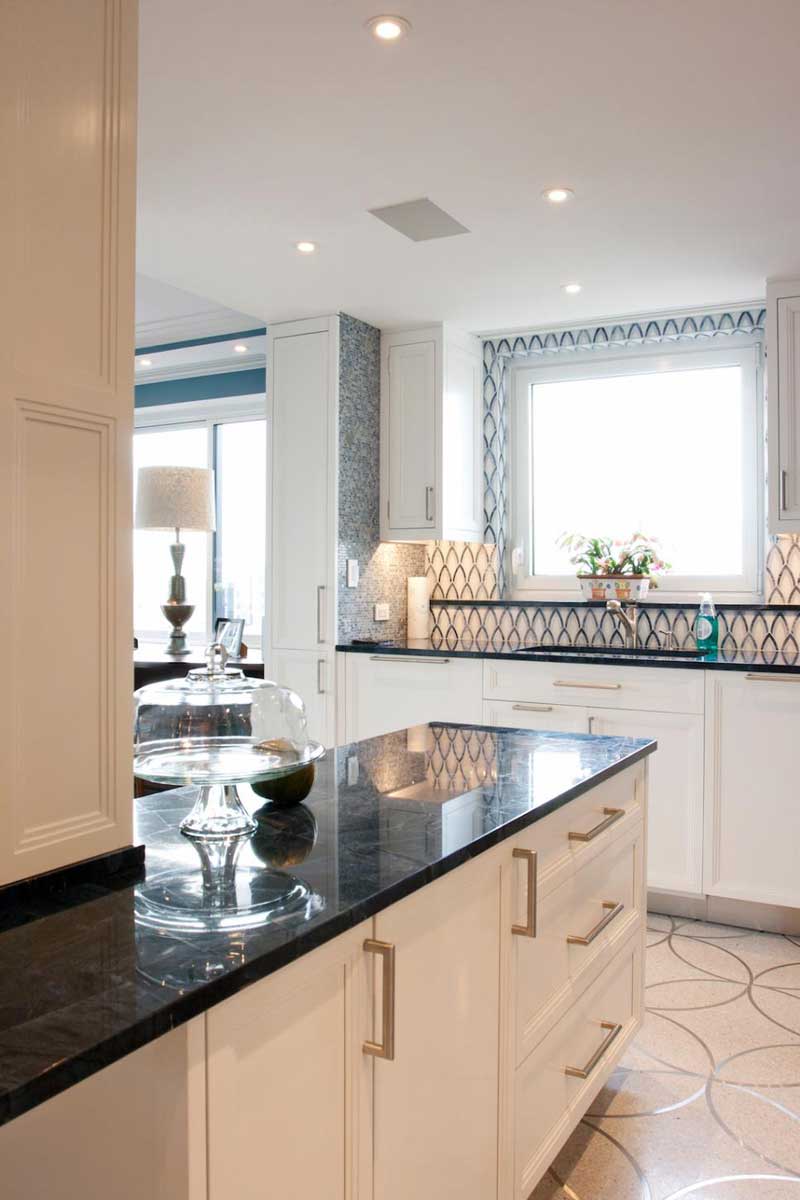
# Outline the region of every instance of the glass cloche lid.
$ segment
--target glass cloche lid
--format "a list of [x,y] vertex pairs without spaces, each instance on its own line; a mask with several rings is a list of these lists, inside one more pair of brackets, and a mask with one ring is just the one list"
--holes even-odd
[[183,832],[196,837],[223,837],[252,832],[256,825],[242,804],[235,789],[238,783],[259,783],[305,771],[313,776],[313,763],[325,753],[322,746],[308,739],[305,707],[299,695],[270,681],[246,677],[241,669],[226,667],[227,651],[217,642],[206,650],[207,666],[190,671],[186,677],[148,685],[135,692],[134,774],[145,780],[174,786],[199,785],[200,793],[192,813],[181,824]]

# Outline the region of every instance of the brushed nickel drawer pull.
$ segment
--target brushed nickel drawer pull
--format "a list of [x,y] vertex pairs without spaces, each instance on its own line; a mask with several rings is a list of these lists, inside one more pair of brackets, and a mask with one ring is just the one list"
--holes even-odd
[[431,665],[445,665],[451,662],[451,658],[442,658],[423,656],[411,657],[413,656],[383,655],[376,654],[370,656],[370,661],[389,663],[419,663]]
[[602,905],[603,909],[607,910],[605,914],[586,935],[568,935],[566,940],[568,944],[587,946],[591,944],[599,935],[618,915],[624,911],[624,903],[605,900]]
[[432,486],[427,486],[425,490],[425,515],[426,521],[433,522],[434,518],[433,510],[433,492],[434,490]]
[[600,1028],[610,1031],[597,1049],[583,1067],[565,1066],[565,1075],[581,1079],[587,1079],[592,1073],[622,1030],[623,1025],[604,1021],[600,1021]]
[[537,937],[537,899],[538,871],[537,852],[520,848],[514,848],[511,857],[524,860],[527,865],[526,921],[524,925],[512,924],[512,934],[532,938]]
[[537,712],[551,712],[554,705],[529,703],[516,703],[512,705],[512,711]]
[[319,585],[317,588],[317,644],[323,644],[325,640],[323,633],[323,608],[326,589],[326,585]]
[[745,679],[753,681],[782,682],[800,682],[800,674],[795,675],[789,674],[776,674],[756,673],[745,673]]
[[363,1042],[363,1053],[371,1056],[388,1060],[394,1060],[395,1020],[395,948],[393,944],[373,939],[366,939],[363,944],[365,952],[379,955],[382,959],[383,969],[382,992],[382,1042],[368,1041]]
[[781,469],[780,474],[780,485],[779,508],[779,512],[785,512],[787,508],[787,469]]
[[557,680],[553,682],[553,687],[573,688],[595,690],[621,690],[623,685],[619,683],[573,681]]
[[588,842],[594,839],[619,820],[626,814],[626,809],[618,808],[603,807],[603,813],[605,814],[604,819],[585,833],[572,831],[568,832],[568,839],[581,842]]

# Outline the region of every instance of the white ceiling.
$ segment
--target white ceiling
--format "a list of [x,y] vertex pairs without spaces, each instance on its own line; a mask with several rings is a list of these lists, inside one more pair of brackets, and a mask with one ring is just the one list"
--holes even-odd
[[[408,0],[393,0],[389,8],[412,20],[413,34],[400,45],[380,45],[363,30],[363,21],[377,11],[371,0],[236,0],[141,0],[139,270],[150,276],[271,322],[342,309],[385,328],[447,318],[476,331],[558,324],[602,316],[747,300],[763,296],[766,276],[800,272],[800,167],[797,88],[800,0]],[[468,235],[414,244],[367,213],[367,209],[427,196],[472,231]],[[575,188],[576,200],[558,210],[541,202],[541,189],[557,182]],[[315,256],[297,255],[292,242],[302,238],[320,243]],[[579,297],[567,297],[559,286],[574,279],[585,284]]]
[[248,330],[258,326],[260,320],[137,272],[135,299],[136,345],[142,347]]

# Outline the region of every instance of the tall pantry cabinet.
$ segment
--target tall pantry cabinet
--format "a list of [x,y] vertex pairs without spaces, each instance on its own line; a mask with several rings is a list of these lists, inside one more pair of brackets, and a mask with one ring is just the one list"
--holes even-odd
[[132,486],[136,81],[137,6],[135,0],[4,0],[0,60],[0,135],[4,175],[0,198],[0,555],[3,680],[0,701],[0,885],[124,847],[132,840],[131,698],[132,690]]
[[338,430],[339,316],[275,324],[268,329],[267,406],[271,436],[270,498],[265,659],[267,676],[297,691],[306,703],[310,737],[330,747],[335,743],[335,648],[337,632]]

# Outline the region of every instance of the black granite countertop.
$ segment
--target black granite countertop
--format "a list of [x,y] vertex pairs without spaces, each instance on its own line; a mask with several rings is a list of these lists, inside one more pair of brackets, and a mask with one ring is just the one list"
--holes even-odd
[[548,645],[527,649],[508,646],[483,648],[474,644],[436,645],[429,639],[408,639],[388,644],[367,645],[347,643],[336,645],[336,651],[376,655],[404,655],[459,658],[532,661],[613,664],[636,666],[781,673],[800,673],[800,655],[771,649],[751,650],[720,650],[710,655],[648,653],[644,650],[635,652],[626,651],[623,647],[602,649],[587,647],[584,653]]
[[[92,888],[61,886],[0,913],[0,1123],[6,1122],[327,941],[534,822],[656,749],[655,742],[639,739],[431,724],[339,748],[322,760],[308,801],[291,809],[260,808],[258,832],[251,838],[204,852],[178,832],[178,823],[193,803],[193,788],[165,792],[137,800],[137,836],[147,844],[145,880]],[[263,803],[246,787],[242,796],[254,811]]]

